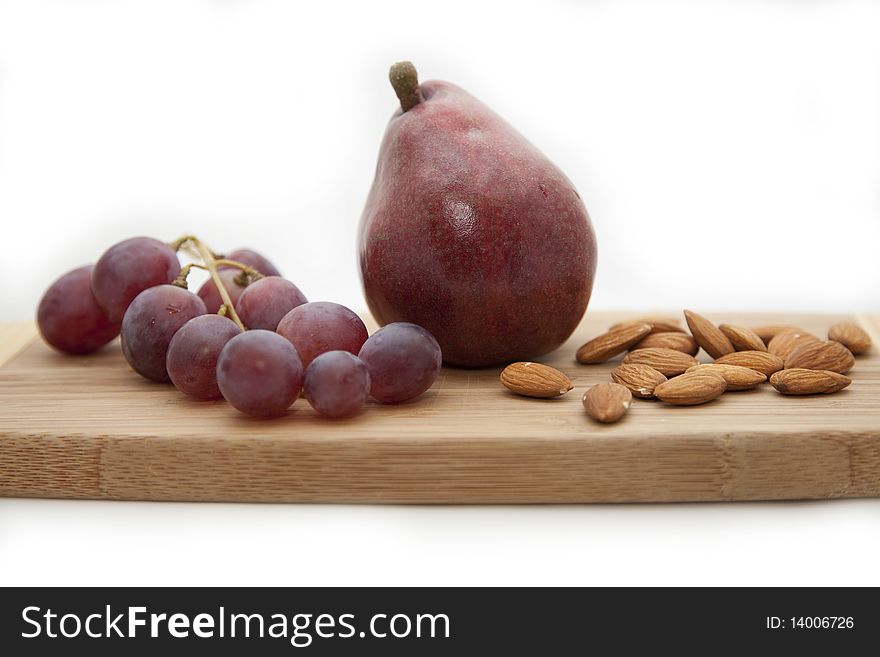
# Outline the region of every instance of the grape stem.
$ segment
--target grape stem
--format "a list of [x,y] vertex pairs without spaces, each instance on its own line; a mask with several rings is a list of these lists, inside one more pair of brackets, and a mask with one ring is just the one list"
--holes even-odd
[[229,318],[243,331],[247,330],[235,309],[228,292],[219,274],[217,266],[218,262],[232,266],[236,266],[244,271],[247,266],[234,261],[218,260],[213,252],[198,238],[192,235],[185,235],[171,243],[170,246],[177,251],[186,246],[192,246],[198,254],[203,263],[202,265],[193,264],[208,271],[216,287],[227,310]]
[[[258,270],[243,263],[225,258],[219,258],[214,261],[217,266],[225,266],[239,269],[244,277],[241,281],[237,277],[235,281],[243,287],[265,277]],[[182,267],[179,275],[173,284],[187,290],[187,280],[189,273],[192,268],[197,268],[205,271],[209,271],[208,267],[196,262],[186,264]]]
[[202,269],[207,269],[198,263],[188,263],[182,267],[177,277],[172,283],[174,285],[183,289],[188,289],[187,278],[191,269],[195,267]]
[[215,260],[218,266],[228,266],[237,268],[242,272],[234,279],[237,284],[243,287],[264,277],[258,270],[242,263],[221,257]]

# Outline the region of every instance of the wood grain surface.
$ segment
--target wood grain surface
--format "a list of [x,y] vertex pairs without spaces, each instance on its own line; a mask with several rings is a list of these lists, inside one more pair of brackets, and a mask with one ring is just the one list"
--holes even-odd
[[[435,386],[416,401],[394,407],[370,403],[362,416],[342,421],[322,420],[301,398],[286,417],[270,421],[250,420],[222,402],[192,402],[169,386],[146,382],[127,368],[116,343],[87,358],[57,355],[35,338],[32,324],[0,325],[0,374],[0,496],[108,499],[285,502],[477,503],[547,503],[757,500],[880,496],[880,317],[856,317],[874,338],[875,347],[856,361],[851,388],[830,396],[782,397],[766,384],[757,390],[729,393],[703,407],[674,407],[654,401],[635,400],[629,414],[617,425],[599,425],[586,417],[579,398],[590,384],[609,380],[609,371],[620,359],[601,365],[577,365],[573,355],[580,344],[614,322],[645,313],[591,313],[566,346],[540,360],[564,370],[576,387],[561,399],[545,400],[516,397],[498,384],[499,369],[468,370],[444,368]],[[706,313],[714,321],[740,324],[791,323],[822,335],[839,316]]]

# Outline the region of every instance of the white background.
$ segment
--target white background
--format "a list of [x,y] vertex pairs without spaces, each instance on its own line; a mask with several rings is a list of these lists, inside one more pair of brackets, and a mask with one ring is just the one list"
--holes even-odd
[[[356,268],[354,234],[384,125],[396,103],[386,77],[390,62],[412,58],[423,77],[455,81],[495,108],[566,171],[585,199],[597,231],[601,263],[591,307],[873,311],[880,309],[880,3],[847,1],[444,2],[56,2],[0,0],[0,216],[3,252],[0,262],[0,320],[31,318],[40,293],[53,278],[124,237],[146,233],[166,240],[193,231],[219,251],[247,245],[265,252],[308,296],[363,307]],[[879,584],[880,503],[873,501],[717,505],[469,508],[208,505],[0,500],[0,583],[405,584]]]

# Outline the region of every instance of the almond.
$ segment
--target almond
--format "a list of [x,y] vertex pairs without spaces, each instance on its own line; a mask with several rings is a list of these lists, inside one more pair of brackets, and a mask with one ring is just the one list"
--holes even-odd
[[667,377],[660,372],[650,366],[638,364],[622,364],[610,371],[613,381],[628,388],[634,396],[642,398],[653,398],[655,386],[667,381]]
[[559,396],[571,390],[573,386],[569,378],[563,373],[556,369],[549,366],[533,362],[517,362],[508,366],[501,372],[500,379],[501,383],[510,390],[520,395],[539,398],[547,398]]
[[714,363],[709,364],[702,364],[689,368],[686,373],[690,372],[701,371],[715,372],[722,376],[727,383],[727,391],[739,391],[753,388],[767,380],[767,376],[762,373],[750,368],[736,365],[729,365]]
[[736,351],[727,336],[714,324],[704,317],[690,310],[684,310],[686,321],[696,341],[711,357],[716,359],[726,354]]
[[666,376],[676,376],[683,373],[690,367],[699,363],[696,358],[687,354],[672,349],[655,347],[631,351],[624,359],[624,364],[640,364],[649,366]]
[[872,344],[872,340],[869,334],[862,328],[858,325],[852,322],[840,322],[833,325],[828,332],[828,338],[842,344],[849,349],[851,353],[858,355],[863,353],[869,350]]
[[726,390],[727,384],[724,378],[718,373],[704,370],[698,370],[685,373],[657,386],[655,390],[655,396],[665,402],[678,405],[693,405],[705,403],[718,397]]
[[847,372],[854,366],[855,362],[853,355],[847,348],[837,341],[815,341],[806,342],[795,348],[785,360],[785,369],[793,369],[798,368],[818,370],[826,370],[843,374]]
[[819,340],[816,336],[802,329],[796,327],[794,328],[782,330],[773,337],[768,345],[769,352],[784,359],[788,357],[795,348],[806,342]]
[[750,350],[765,351],[767,350],[766,346],[761,337],[756,333],[748,328],[726,324],[721,324],[718,329],[729,339],[735,350],[740,351]]
[[761,338],[765,345],[769,345],[769,342],[779,333],[785,330],[799,328],[792,325],[762,325],[764,326],[754,327],[751,330]]
[[632,395],[628,387],[615,383],[601,383],[593,386],[584,394],[582,401],[585,409],[589,416],[598,422],[609,423],[616,422],[626,413],[632,402]]
[[655,347],[667,348],[686,353],[693,356],[697,354],[699,347],[693,337],[683,332],[658,332],[649,334],[640,340],[632,349],[639,349]]
[[602,334],[584,344],[578,349],[576,357],[578,362],[585,364],[593,364],[603,362],[627,350],[650,332],[651,326],[646,323],[625,323]]
[[651,329],[650,333],[669,332],[676,332],[685,333],[684,329],[680,325],[679,320],[673,317],[648,317],[640,319],[631,320],[613,325],[612,329],[617,328],[625,324],[630,324],[645,323],[650,325]]
[[723,356],[715,361],[716,364],[727,365],[735,365],[749,368],[759,372],[768,377],[777,371],[783,369],[784,363],[782,358],[773,354],[763,351],[749,350],[751,351],[744,351],[736,352]]
[[783,394],[794,395],[801,395],[825,393],[834,393],[850,385],[852,381],[849,377],[832,371],[797,368],[780,370],[772,375],[769,383],[778,391]]

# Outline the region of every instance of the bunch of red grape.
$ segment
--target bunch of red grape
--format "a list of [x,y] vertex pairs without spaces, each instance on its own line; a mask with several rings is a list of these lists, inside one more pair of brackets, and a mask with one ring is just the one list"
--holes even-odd
[[[418,325],[402,322],[389,324],[369,336],[363,321],[350,309],[332,302],[309,302],[296,285],[285,279],[271,262],[253,250],[241,249],[222,257],[212,253],[197,237],[185,236],[171,244],[147,237],[132,238],[111,246],[95,264],[75,269],[55,281],[43,295],[37,313],[38,326],[47,344],[69,354],[89,354],[121,335],[122,353],[135,372],[155,382],[170,382],[187,395],[200,400],[224,399],[241,412],[261,418],[283,415],[302,393],[315,410],[328,417],[349,417],[361,411],[369,395],[382,403],[398,403],[414,398],[429,388],[437,377],[443,357],[435,337]],[[195,294],[187,289],[186,277],[192,267],[207,269],[212,276]],[[202,261],[182,266],[178,257],[178,250],[190,251]]]

